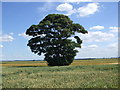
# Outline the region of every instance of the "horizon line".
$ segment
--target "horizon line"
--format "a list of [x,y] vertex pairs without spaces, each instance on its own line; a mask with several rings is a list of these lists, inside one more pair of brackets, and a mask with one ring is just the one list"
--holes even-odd
[[[81,59],[79,60],[84,59],[105,59],[116,58],[120,58],[119,56],[117,57],[93,57],[81,58],[77,58],[73,60],[78,60]],[[39,61],[37,60],[41,61],[45,61],[46,60],[34,59],[17,59],[11,60],[13,59],[9,60],[7,60],[3,59],[5,60],[0,60],[1,61]]]

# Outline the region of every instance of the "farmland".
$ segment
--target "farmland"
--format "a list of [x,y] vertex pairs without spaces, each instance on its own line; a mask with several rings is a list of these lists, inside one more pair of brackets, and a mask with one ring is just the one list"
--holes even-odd
[[2,84],[3,88],[118,88],[118,59],[95,59],[93,60],[74,60],[74,62],[69,66],[60,66],[48,67],[45,61],[20,61],[2,62]]

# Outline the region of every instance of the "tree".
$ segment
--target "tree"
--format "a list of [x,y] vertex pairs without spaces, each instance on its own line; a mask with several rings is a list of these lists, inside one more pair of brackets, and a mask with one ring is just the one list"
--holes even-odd
[[[41,55],[43,52],[45,57],[44,60],[46,60],[49,66],[59,66],[70,65],[73,61],[75,56],[78,51],[74,49],[77,47],[81,48],[82,40],[77,36],[75,36],[75,32],[84,34],[88,32],[81,26],[81,25],[73,23],[73,21],[67,16],[60,14],[49,14],[41,21],[40,21],[38,25],[32,25],[27,29],[26,34],[30,36],[34,36],[28,42],[27,46],[29,46],[32,52],[34,52],[36,54]],[[74,37],[77,41],[78,42],[73,41],[70,39],[68,39],[72,36],[74,36]]]

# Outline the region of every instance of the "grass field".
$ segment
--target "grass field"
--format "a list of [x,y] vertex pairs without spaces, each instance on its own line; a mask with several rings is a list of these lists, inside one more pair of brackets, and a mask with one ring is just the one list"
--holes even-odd
[[69,66],[59,66],[49,67],[47,66],[45,61],[22,61],[6,62],[2,62],[2,71],[3,69],[2,76],[2,84],[3,88],[118,88],[118,64],[115,63],[118,63],[118,59],[95,59],[93,60],[76,60]]

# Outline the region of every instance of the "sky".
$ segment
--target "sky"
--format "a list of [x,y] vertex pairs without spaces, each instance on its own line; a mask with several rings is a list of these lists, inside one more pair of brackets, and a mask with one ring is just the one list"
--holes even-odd
[[[66,15],[75,23],[77,23],[83,26],[88,32],[88,34],[81,34],[75,33],[83,40],[82,47],[83,48],[76,48],[79,52],[75,57],[76,59],[81,58],[91,58],[95,57],[100,58],[104,58],[117,57],[118,55],[118,3],[116,2],[2,2],[2,29],[0,33],[0,50],[2,50],[2,52],[0,52],[0,57],[1,57],[3,61],[8,60],[42,60],[44,59],[44,55],[38,56],[31,52],[29,47],[27,45],[28,40],[32,37],[25,35],[26,30],[33,24],[37,25],[43,18],[49,14],[62,14]],[[72,37],[70,39],[74,40]]]

